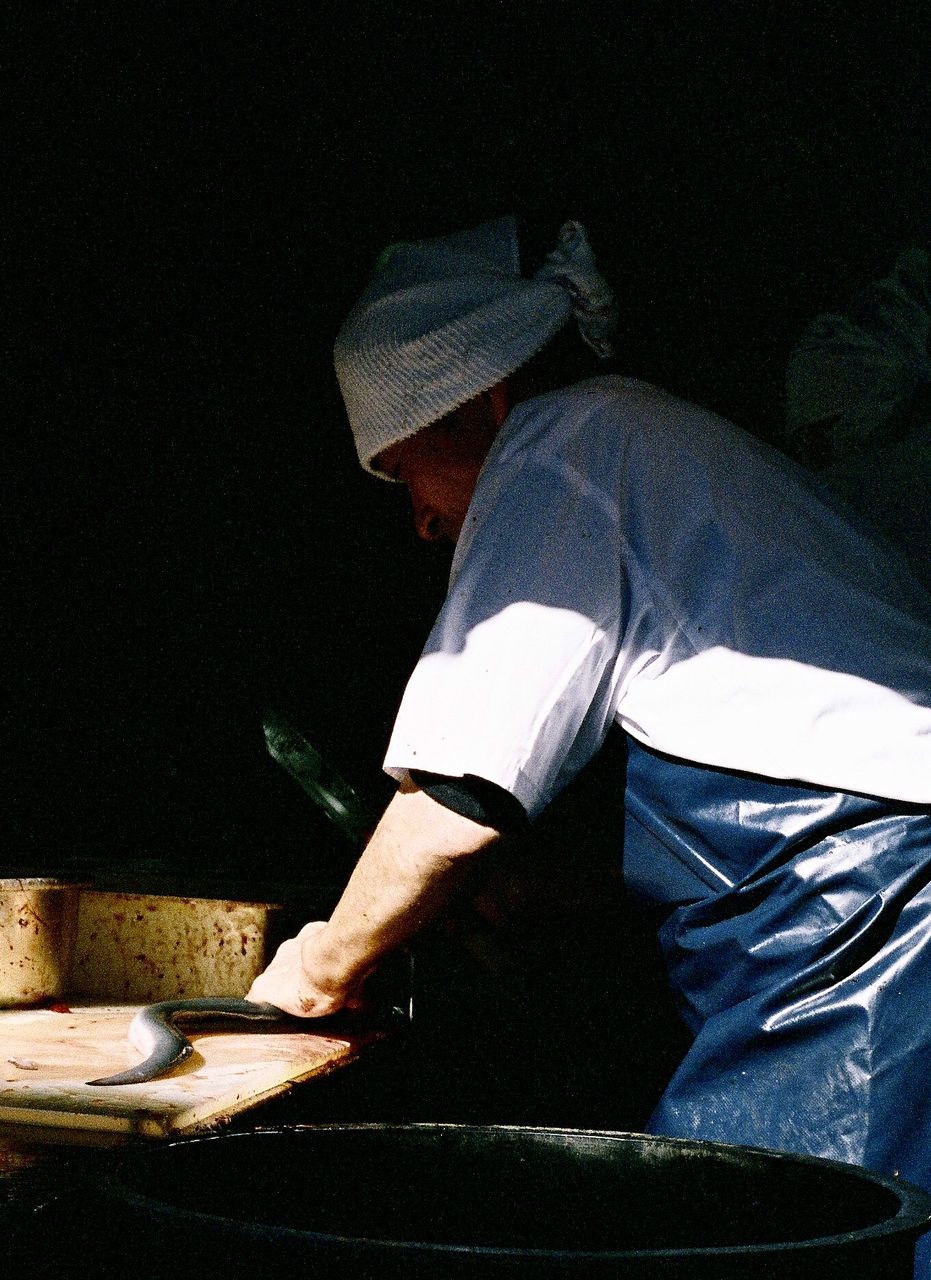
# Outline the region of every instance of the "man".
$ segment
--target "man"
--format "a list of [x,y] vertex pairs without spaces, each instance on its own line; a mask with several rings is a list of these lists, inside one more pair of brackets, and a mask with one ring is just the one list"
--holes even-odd
[[931,1184],[931,1017],[931,608],[905,567],[825,501],[808,474],[734,426],[641,382],[606,376],[534,395],[552,337],[574,316],[590,346],[607,353],[617,311],[579,225],[569,223],[539,271],[522,274],[514,221],[505,219],[456,235],[392,248],[336,339],[337,371],[363,467],[409,488],[419,533],[456,542],[449,594],[404,695],[385,763],[400,785],[329,922],[313,922],[284,945],[249,994],[312,1017],[352,1004],[372,967],[442,910],[475,863],[512,826],[534,818],[599,748],[613,722],[628,736],[624,875],[636,890],[670,908],[661,940],[680,1008],[695,1038],[649,1124],[653,1132],[752,1144],[839,1158]]

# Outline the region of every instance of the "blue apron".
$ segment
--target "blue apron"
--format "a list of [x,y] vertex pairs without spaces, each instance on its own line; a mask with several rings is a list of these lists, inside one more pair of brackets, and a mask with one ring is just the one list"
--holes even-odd
[[[679,1010],[695,1038],[646,1127],[652,1133],[752,1145],[843,1160],[931,1188],[931,812],[897,802],[780,782],[683,763],[628,741],[624,876],[634,891],[672,908],[659,936]],[[920,1251],[922,1276],[930,1274],[931,1241]]]

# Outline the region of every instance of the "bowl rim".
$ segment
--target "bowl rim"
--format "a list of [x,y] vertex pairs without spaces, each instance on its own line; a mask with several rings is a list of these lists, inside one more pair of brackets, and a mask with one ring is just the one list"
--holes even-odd
[[760,1163],[816,1166],[887,1190],[898,1203],[898,1211],[879,1222],[852,1230],[799,1240],[727,1245],[703,1245],[648,1249],[539,1249],[523,1246],[469,1244],[344,1235],[265,1222],[251,1222],[172,1204],[153,1195],[135,1191],[120,1182],[120,1165],[97,1173],[96,1189],[99,1195],[107,1186],[127,1205],[203,1228],[231,1226],[247,1237],[307,1242],[355,1253],[398,1251],[438,1257],[466,1254],[492,1258],[538,1260],[599,1260],[620,1262],[634,1258],[691,1259],[746,1255],[763,1259],[772,1255],[849,1247],[892,1236],[916,1239],[931,1227],[931,1195],[914,1183],[836,1160],[751,1146],[623,1131],[542,1126],[368,1121],[269,1126],[217,1133],[196,1133],[157,1146],[136,1144],[122,1151],[127,1160],[161,1158],[170,1149],[214,1142],[227,1143],[252,1137],[302,1133],[379,1131],[409,1133],[415,1131],[554,1136],[573,1139],[587,1137],[634,1145],[657,1145],[705,1155],[710,1152]]

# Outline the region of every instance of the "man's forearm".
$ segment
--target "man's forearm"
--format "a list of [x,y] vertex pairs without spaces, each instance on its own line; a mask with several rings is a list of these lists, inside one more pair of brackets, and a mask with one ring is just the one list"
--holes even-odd
[[497,833],[445,808],[408,783],[391,801],[325,928],[313,938],[309,951],[315,961],[320,983],[342,987],[359,983],[381,957],[401,946],[443,909],[473,866],[474,855],[497,839]]
[[297,1013],[316,1015],[328,1013],[345,1004],[359,984],[383,956],[401,946],[445,907],[475,863],[475,855],[498,839],[498,832],[445,808],[410,783],[403,784],[392,800],[357,865],[329,921],[305,928],[297,938],[283,944],[271,965],[254,983],[249,997],[268,1001]]

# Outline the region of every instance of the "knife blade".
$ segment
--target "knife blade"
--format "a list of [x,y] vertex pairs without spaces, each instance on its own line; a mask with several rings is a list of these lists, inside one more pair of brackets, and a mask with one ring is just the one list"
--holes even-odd
[[320,807],[346,838],[357,845],[370,835],[375,825],[374,816],[357,793],[323,758],[304,735],[275,710],[269,710],[263,720],[263,731],[268,752]]

